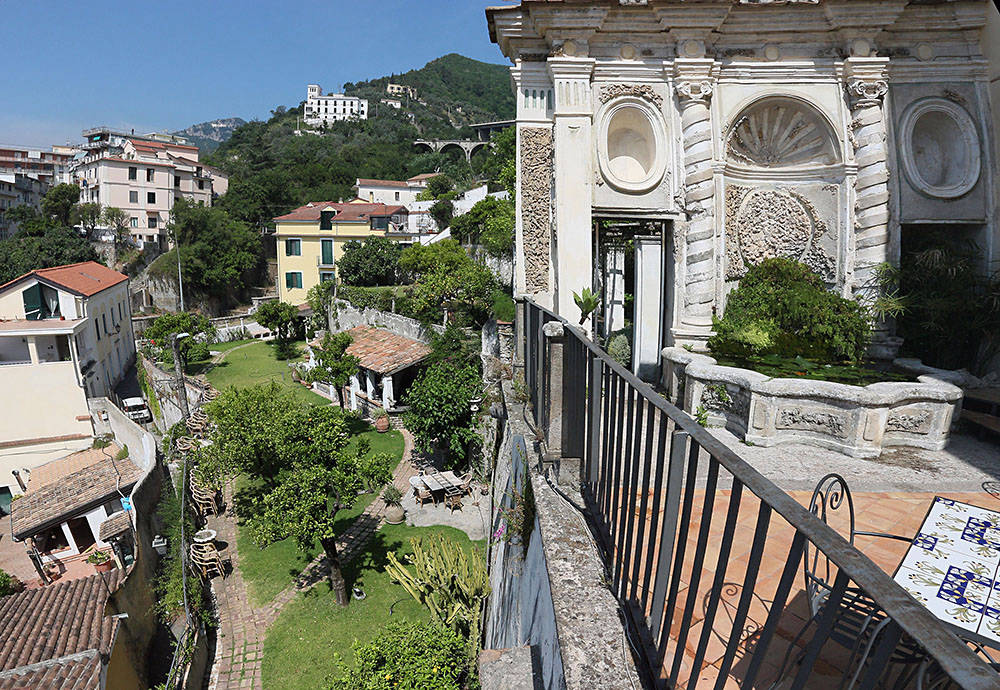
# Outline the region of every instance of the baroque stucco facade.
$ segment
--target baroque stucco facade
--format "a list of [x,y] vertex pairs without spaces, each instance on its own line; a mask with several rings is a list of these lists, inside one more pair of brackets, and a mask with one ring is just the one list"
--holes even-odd
[[[634,252],[634,369],[654,375],[664,345],[704,346],[727,295],[749,265],[771,256],[789,256],[805,262],[845,297],[864,294],[879,263],[898,261],[902,234],[928,226],[953,226],[981,246],[984,271],[1000,254],[996,217],[994,145],[986,26],[996,11],[988,0],[916,1],[906,0],[712,0],[696,3],[671,0],[523,1],[517,6],[487,9],[491,37],[509,58],[517,102],[518,178],[515,289],[575,321],[579,314],[572,295],[587,286],[602,290],[605,322],[622,301],[622,251]],[[648,232],[617,251],[602,249],[602,234],[609,223],[637,222]],[[877,339],[891,346],[888,332]]]

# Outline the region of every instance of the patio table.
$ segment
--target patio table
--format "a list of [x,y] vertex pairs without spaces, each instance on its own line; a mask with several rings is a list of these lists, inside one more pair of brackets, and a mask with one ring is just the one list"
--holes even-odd
[[938,618],[950,626],[959,637],[996,648],[1000,645],[1000,583],[997,578],[1000,567],[1000,513],[950,499],[935,497],[925,519],[894,576],[895,580]]
[[449,492],[460,491],[461,487],[461,482],[451,471],[422,475],[411,479],[411,484],[415,478],[432,491],[442,491]]

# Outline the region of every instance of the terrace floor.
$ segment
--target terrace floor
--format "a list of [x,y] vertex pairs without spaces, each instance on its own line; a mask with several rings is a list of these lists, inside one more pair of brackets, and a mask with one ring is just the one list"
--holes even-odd
[[[936,494],[993,510],[1000,510],[1000,499],[984,489],[982,484],[1000,480],[1000,447],[965,436],[956,436],[946,451],[894,450],[875,460],[854,459],[826,450],[799,445],[765,448],[745,446],[725,430],[711,428],[711,432],[804,506],[808,506],[815,484],[830,471],[846,477],[854,499],[857,528],[911,537],[917,533]],[[675,619],[671,626],[664,675],[669,676],[676,647],[683,641],[678,687],[692,687],[688,682],[699,645],[705,648],[704,661],[697,676],[699,688],[714,685],[725,652],[746,573],[760,502],[748,490],[743,492],[736,527],[731,539],[723,539],[725,516],[732,492],[720,489],[714,497],[707,552],[698,576],[694,574],[693,559],[705,494],[701,489],[695,491],[695,509],[688,535]],[[792,527],[775,514],[770,526],[748,616],[726,687],[741,687],[755,641],[769,612],[794,533]],[[788,650],[809,617],[800,564],[793,588],[754,688],[771,686]],[[891,576],[908,548],[908,543],[858,536],[855,545]],[[807,687],[836,687],[848,662],[848,651],[828,642]],[[724,572],[721,603],[707,641],[702,641],[710,593],[719,569]],[[680,615],[689,595],[694,597],[694,614],[686,627]],[[720,563],[724,541],[731,545],[730,556]],[[834,520],[832,526],[846,536],[847,525]]]

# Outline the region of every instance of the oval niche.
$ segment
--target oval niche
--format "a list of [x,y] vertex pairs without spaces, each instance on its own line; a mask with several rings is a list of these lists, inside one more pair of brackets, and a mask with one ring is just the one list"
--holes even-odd
[[664,137],[662,119],[641,101],[631,100],[615,103],[607,110],[603,118],[599,136],[599,162],[602,174],[609,184],[619,190],[631,193],[640,193],[650,190],[660,182],[665,171]]
[[936,98],[919,101],[911,106],[902,118],[903,164],[907,177],[915,188],[927,195],[939,198],[954,198],[964,195],[974,187],[979,178],[981,165],[979,139],[974,121],[962,107],[950,101]]

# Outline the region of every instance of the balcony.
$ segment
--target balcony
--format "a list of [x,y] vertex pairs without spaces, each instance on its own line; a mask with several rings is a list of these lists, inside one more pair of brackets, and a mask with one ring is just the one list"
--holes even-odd
[[[701,425],[614,361],[571,323],[523,298],[518,302],[515,362],[524,366],[524,386],[547,463],[571,473],[578,467],[584,513],[606,569],[606,584],[618,601],[633,654],[649,688],[793,688],[880,687],[1000,688],[1000,675],[940,620],[889,576],[901,553],[851,544],[805,506],[812,492],[787,494]],[[884,493],[857,501],[860,529],[895,527],[920,525],[925,500],[922,496],[887,507]],[[819,600],[803,584],[803,563],[822,564],[830,587]],[[850,602],[871,601],[871,609],[856,621],[844,615]],[[822,516],[843,500],[842,495],[823,504]],[[859,623],[845,639],[845,622]]]

